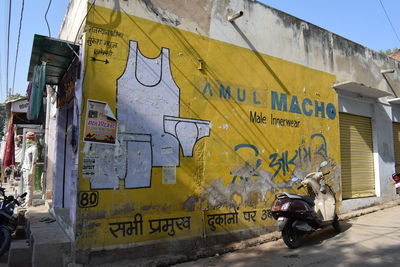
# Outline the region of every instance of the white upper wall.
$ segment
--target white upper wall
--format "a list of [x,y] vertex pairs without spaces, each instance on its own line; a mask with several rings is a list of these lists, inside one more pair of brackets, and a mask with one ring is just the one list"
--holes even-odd
[[83,0],[70,0],[59,32],[59,39],[66,40],[73,42],[75,42],[75,38],[77,38],[76,42],[79,43],[79,39],[77,36],[78,31],[82,32],[85,25],[83,21],[87,12],[87,1]]
[[[392,92],[380,72],[383,69],[395,69],[395,74],[386,74],[392,86],[400,97],[400,63],[386,56],[304,21],[253,0],[118,0],[97,0],[96,5],[116,10],[171,26],[225,42],[250,49],[315,69],[331,73],[337,76],[337,82],[352,81],[360,83],[389,92]],[[85,1],[71,0],[67,16],[62,27],[60,35],[62,39],[73,40],[86,12]],[[244,15],[231,23],[227,21],[227,14],[243,11]]]

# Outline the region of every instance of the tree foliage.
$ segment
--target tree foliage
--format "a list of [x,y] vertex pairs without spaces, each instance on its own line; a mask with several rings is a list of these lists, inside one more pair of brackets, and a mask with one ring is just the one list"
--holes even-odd
[[27,96],[22,95],[18,93],[15,94],[11,95],[10,95],[7,100],[8,101],[14,100],[26,97]]
[[0,142],[1,140],[4,135],[4,128],[5,122],[7,118],[6,109],[6,104],[4,103],[0,103]]
[[400,51],[400,48],[396,47],[397,48],[390,49],[390,48],[385,50],[384,52],[384,50],[380,50],[379,52],[384,54],[387,55],[395,53],[399,51]]

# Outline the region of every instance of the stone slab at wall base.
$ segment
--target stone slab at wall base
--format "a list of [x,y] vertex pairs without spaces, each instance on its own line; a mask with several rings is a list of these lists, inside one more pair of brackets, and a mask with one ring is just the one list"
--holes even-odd
[[11,267],[30,267],[31,265],[31,258],[32,254],[28,239],[23,239],[25,240],[14,240],[12,241],[9,253],[8,262],[8,266]]
[[400,205],[400,199],[395,200],[389,201],[378,205],[370,206],[372,207],[367,207],[353,211],[346,213],[342,214],[339,216],[340,220],[346,220],[352,218],[357,217],[371,213],[388,208],[393,207],[397,205]]
[[280,237],[280,233],[274,232],[276,227],[266,227],[264,228],[250,229],[220,234],[215,234],[211,236],[171,240],[162,240],[143,243],[138,244],[129,248],[119,248],[96,251],[92,250],[86,250],[76,251],[75,255],[75,263],[87,266],[106,266],[112,263],[124,261],[132,265],[139,266],[152,266],[167,265],[196,259],[202,257],[213,256],[217,253],[224,253],[267,242],[272,240],[276,240]]
[[59,225],[57,221],[52,221],[49,219],[54,219],[48,211],[48,207],[43,205],[35,207],[30,207],[25,215],[27,220],[27,234],[30,239],[30,244],[32,252],[31,261],[32,266],[62,266],[64,254],[71,254],[71,242],[70,240]]

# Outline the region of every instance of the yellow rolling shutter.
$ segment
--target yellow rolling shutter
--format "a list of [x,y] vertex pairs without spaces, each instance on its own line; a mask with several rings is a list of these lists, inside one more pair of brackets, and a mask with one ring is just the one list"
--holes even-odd
[[343,113],[340,113],[339,119],[340,129],[341,159],[342,192],[343,199],[363,197],[375,196],[375,180],[374,173],[373,150],[371,118]]
[[393,130],[394,152],[396,168],[396,173],[400,172],[400,123],[394,122],[393,123]]

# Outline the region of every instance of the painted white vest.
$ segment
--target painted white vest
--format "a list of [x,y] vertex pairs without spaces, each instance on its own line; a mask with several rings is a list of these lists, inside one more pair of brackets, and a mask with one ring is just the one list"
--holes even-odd
[[125,178],[125,188],[131,188],[146,187],[150,186],[151,167],[166,166],[179,166],[179,144],[177,139],[173,136],[164,132],[164,116],[168,116],[179,117],[179,89],[173,80],[170,68],[169,53],[169,49],[162,47],[161,54],[155,58],[147,58],[140,53],[137,42],[131,40],[126,68],[123,74],[117,81],[117,114],[119,133],[119,139],[123,148],[126,147],[127,158]]

